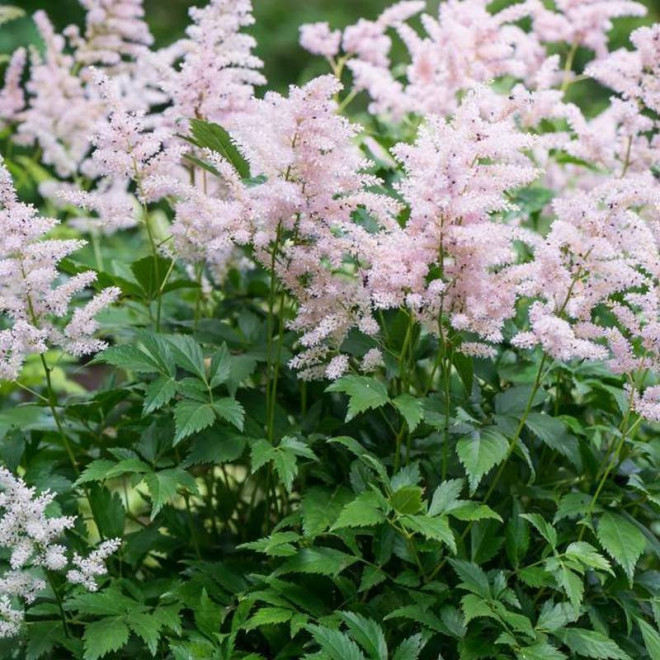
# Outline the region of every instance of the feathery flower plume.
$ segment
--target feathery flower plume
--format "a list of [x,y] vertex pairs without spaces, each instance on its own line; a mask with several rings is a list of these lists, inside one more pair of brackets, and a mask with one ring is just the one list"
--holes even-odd
[[166,114],[174,121],[196,117],[224,124],[232,115],[242,110],[253,95],[255,86],[264,84],[265,80],[259,71],[263,64],[252,52],[256,44],[254,38],[241,32],[242,28],[251,25],[253,21],[251,0],[212,0],[203,8],[194,7],[189,10],[192,23],[186,30],[187,37],[174,44],[173,50],[180,63],[171,70],[163,86],[173,102]]
[[[0,577],[0,638],[18,635],[24,619],[24,606],[33,602],[46,585],[42,571],[59,572],[66,570],[69,565],[65,547],[57,542],[65,532],[74,526],[76,518],[68,516],[48,517],[46,510],[56,497],[49,490],[39,494],[8,470],[0,466],[0,547],[9,553],[8,568]],[[98,588],[95,578],[106,574],[104,561],[119,548],[121,542],[116,538],[104,542],[85,559],[74,553],[73,568],[67,574],[67,580],[72,584],[81,584],[92,592]]]
[[[90,285],[96,279],[93,271],[82,273],[63,281],[57,269],[58,262],[82,246],[83,242],[75,240],[60,240],[44,238],[58,221],[38,216],[35,208],[18,200],[9,172],[2,164],[0,170],[0,308],[8,317],[13,326],[0,332],[0,379],[17,379],[25,356],[31,353],[43,353],[53,346],[77,355],[94,352],[103,348],[106,344],[92,336],[98,327],[93,318],[101,309],[115,300],[120,292],[115,288],[106,289],[91,300],[85,308],[77,309],[69,319],[69,306],[72,298]],[[64,319],[64,327],[61,331],[54,323],[54,319]]]

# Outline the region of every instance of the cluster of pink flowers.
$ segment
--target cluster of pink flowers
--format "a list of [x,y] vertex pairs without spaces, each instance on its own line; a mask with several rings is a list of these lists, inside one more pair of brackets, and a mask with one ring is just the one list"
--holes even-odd
[[[340,347],[352,329],[378,340],[380,311],[403,308],[429,332],[443,337],[449,329],[463,338],[461,351],[485,358],[506,340],[521,348],[542,347],[552,358],[606,360],[614,371],[625,374],[660,368],[658,317],[660,187],[652,169],[658,164],[660,95],[660,27],[640,27],[631,37],[632,49],[608,53],[607,40],[614,18],[643,16],[644,6],[629,0],[557,0],[550,9],[542,0],[523,0],[494,13],[486,0],[445,0],[435,16],[425,12],[425,1],[398,1],[379,16],[338,30],[323,22],[301,27],[301,46],[328,60],[333,71],[283,95],[271,92],[257,99],[254,88],[265,83],[253,39],[242,31],[253,22],[250,1],[214,0],[193,10],[185,38],[164,49],[153,51],[140,0],[83,0],[88,13],[85,31],[70,28],[58,36],[43,13],[35,17],[46,47],[43,57],[34,54],[25,91],[19,83],[26,53],[18,50],[10,63],[0,97],[0,123],[16,126],[14,139],[21,144],[38,143],[56,177],[42,186],[43,193],[87,210],[105,231],[129,228],[148,214],[151,202],[167,202],[173,215],[166,250],[189,265],[202,262],[218,284],[229,265],[250,262],[271,271],[296,307],[290,328],[299,333],[299,351],[290,364],[306,378],[338,378],[350,368],[373,370],[384,360],[378,347],[353,360]],[[186,143],[191,118],[221,123],[251,168],[248,181],[221,154]],[[389,151],[340,113],[347,101],[365,91],[371,113],[394,124],[402,142]],[[14,327],[3,334],[4,354],[14,374],[22,356],[45,345],[42,326],[23,327],[29,320],[12,301]],[[613,90],[609,105],[592,118],[564,97],[567,88],[588,76]],[[515,202],[521,188],[549,190],[554,201],[543,210],[550,227],[541,231]],[[61,286],[61,304],[35,302],[38,315],[65,313],[70,296],[91,281],[84,274]],[[71,341],[90,325],[96,302],[75,313],[61,337]],[[660,418],[657,387],[633,395],[640,412]],[[6,217],[34,214],[10,196],[5,198]],[[578,48],[592,59],[578,78],[571,67]],[[404,67],[393,61],[395,39],[402,41],[409,56]],[[53,263],[78,245],[59,241]],[[53,226],[40,219],[28,243]],[[513,327],[521,307],[529,310],[524,328]],[[69,222],[80,228],[93,223],[89,217],[74,216]],[[387,182],[376,177],[377,166],[387,171]]]
[[104,541],[85,558],[75,553],[71,561],[67,557],[65,547],[58,542],[66,531],[72,529],[76,521],[72,516],[47,516],[46,508],[54,501],[54,494],[48,491],[39,494],[5,468],[0,468],[0,547],[9,553],[8,568],[0,577],[0,638],[13,636],[18,633],[23,622],[23,605],[32,603],[47,585],[42,572],[66,572],[66,580],[72,584],[80,584],[92,592],[98,588],[95,578],[106,575],[105,561],[119,549],[121,539],[111,539]]
[[[117,288],[107,288],[93,297],[83,306],[70,310],[71,299],[87,288],[97,277],[91,270],[63,280],[58,270],[59,262],[82,246],[83,241],[73,240],[47,239],[46,235],[56,226],[57,221],[39,216],[35,208],[18,200],[10,175],[4,165],[0,166],[0,310],[12,325],[0,331],[0,378],[9,380],[17,378],[25,357],[30,354],[42,354],[51,348],[57,348],[75,355],[82,355],[98,351],[106,345],[94,336],[99,326],[95,316],[105,307],[116,300],[120,292]],[[64,319],[64,325],[54,323],[54,319]]]

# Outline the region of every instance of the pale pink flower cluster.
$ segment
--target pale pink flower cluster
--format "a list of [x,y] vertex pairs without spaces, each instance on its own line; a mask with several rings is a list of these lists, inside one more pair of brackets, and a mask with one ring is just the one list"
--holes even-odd
[[[420,35],[407,21],[425,8],[426,2],[399,2],[383,12],[375,22],[364,19],[344,30],[341,43],[357,91],[365,90],[371,99],[370,111],[400,120],[407,113],[422,115],[427,113],[444,114],[455,111],[458,92],[502,76],[509,76],[532,84],[547,57],[545,43],[565,43],[571,48],[581,46],[591,49],[599,58],[607,55],[607,35],[615,18],[626,16],[643,16],[647,11],[641,3],[625,0],[558,0],[552,10],[539,0],[524,0],[495,13],[489,10],[489,0],[447,0],[440,3],[437,18],[425,13],[420,16],[424,34]],[[336,46],[339,38],[327,24],[319,23],[301,28],[301,46],[313,53],[333,57],[340,53]],[[403,79],[391,66],[392,40],[388,33],[394,30],[407,48],[410,60]],[[520,28],[521,19],[531,20],[532,30]]]
[[173,122],[195,118],[201,118],[223,124],[242,109],[253,95],[254,87],[265,83],[265,79],[259,71],[263,64],[252,52],[256,44],[254,38],[240,31],[254,22],[250,0],[212,0],[203,8],[193,7],[190,11],[192,23],[186,30],[187,37],[176,43],[169,51],[169,56],[174,59],[173,66],[163,72],[164,78],[162,84],[172,103],[166,114]]
[[660,25],[657,24],[651,27],[638,28],[631,36],[631,41],[635,48],[631,51],[623,49],[613,52],[608,56],[590,65],[587,70],[587,74],[619,93],[627,100],[633,100],[660,114]]
[[[372,260],[371,288],[375,303],[387,307],[407,306],[434,332],[438,332],[437,320],[446,314],[454,328],[471,332],[487,342],[500,343],[503,324],[515,314],[517,298],[516,278],[509,267],[519,259],[513,242],[535,240],[532,233],[498,220],[498,215],[511,208],[506,192],[529,185],[539,174],[524,152],[533,145],[533,137],[518,130],[508,103],[484,87],[468,94],[451,120],[429,115],[415,143],[398,145],[394,151],[406,174],[397,187],[410,209],[410,217],[401,235],[392,234],[383,238],[378,256]],[[481,350],[474,344],[472,352]]]
[[[105,343],[93,337],[99,326],[94,316],[118,297],[120,292],[115,288],[107,288],[70,314],[71,299],[86,289],[95,280],[95,273],[88,271],[63,280],[58,270],[58,263],[83,245],[82,241],[50,239],[45,237],[55,226],[57,221],[39,216],[35,208],[18,200],[9,172],[2,164],[0,170],[0,312],[6,315],[12,326],[0,332],[0,378],[9,380],[17,378],[25,357],[30,353],[43,354],[50,348],[58,348],[78,356],[95,352],[103,348]],[[56,318],[63,320],[63,330],[55,322]]]
[[[46,585],[42,571],[57,572],[66,571],[70,564],[65,547],[58,542],[66,531],[74,526],[76,518],[68,516],[50,516],[45,512],[54,500],[54,494],[48,491],[39,494],[8,470],[0,466],[0,546],[9,553],[8,567],[0,577],[0,638],[15,636],[19,632],[24,619],[24,607],[33,602]],[[73,567],[66,574],[69,584],[81,584],[92,592],[98,588],[95,578],[106,574],[105,560],[118,549],[121,543],[118,538],[102,542],[86,559],[75,553],[71,563]]]

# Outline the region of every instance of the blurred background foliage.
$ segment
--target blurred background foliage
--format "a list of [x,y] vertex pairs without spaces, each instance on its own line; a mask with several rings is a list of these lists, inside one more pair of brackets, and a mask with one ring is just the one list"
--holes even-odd
[[[305,22],[327,21],[334,27],[342,27],[356,21],[361,17],[374,18],[394,0],[253,0],[256,22],[252,30],[259,44],[257,52],[265,62],[265,72],[272,88],[283,90],[290,84],[300,82],[328,69],[320,58],[311,58],[298,46],[298,28]],[[37,42],[37,36],[29,15],[40,9],[46,10],[57,27],[62,28],[71,23],[82,23],[83,13],[78,0],[4,0],[0,4],[19,6],[26,11],[28,17],[0,27],[0,53],[9,53],[19,46]],[[187,10],[192,5],[203,4],[202,0],[145,0],[147,15],[158,45],[165,45],[179,37],[187,24]],[[620,20],[611,36],[613,47],[626,46],[629,31],[642,23],[660,21],[660,0],[643,0],[650,10],[646,20]],[[511,5],[511,0],[495,0],[493,6]],[[429,0],[430,11],[435,11],[440,0]],[[589,89],[582,88],[581,94],[590,94]]]

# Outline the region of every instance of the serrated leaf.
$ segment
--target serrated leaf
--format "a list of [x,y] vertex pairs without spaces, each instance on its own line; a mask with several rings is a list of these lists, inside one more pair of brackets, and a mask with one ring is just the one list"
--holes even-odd
[[644,536],[638,528],[618,514],[607,512],[600,517],[597,528],[597,537],[603,548],[624,570],[632,587],[635,567],[646,546],[646,541]]
[[226,345],[224,344],[212,357],[209,369],[209,376],[211,388],[214,388],[228,381],[231,375],[232,360]]
[[240,431],[242,431],[244,425],[245,411],[240,402],[233,398],[226,397],[215,401],[212,405],[213,409],[220,418],[226,420]]
[[347,635],[337,630],[333,630],[319,625],[310,624],[306,628],[321,648],[325,657],[329,660],[366,660],[365,656],[360,650],[356,643],[351,640]]
[[251,615],[249,619],[243,624],[242,628],[248,631],[267,625],[273,625],[285,623],[290,621],[295,612],[292,610],[279,607],[261,607],[258,611]]
[[382,382],[370,377],[349,375],[342,377],[330,385],[326,390],[328,392],[338,392],[348,394],[349,401],[346,421],[349,421],[359,414],[367,410],[381,407],[388,403],[389,399],[386,387]]
[[299,535],[294,532],[275,532],[269,536],[258,540],[242,544],[239,549],[249,549],[255,551],[260,552],[269,556],[280,557],[287,557],[295,555],[297,551],[296,547],[292,543],[300,539]]
[[596,631],[586,629],[574,628],[567,628],[554,633],[564,644],[570,648],[572,652],[589,658],[593,658],[599,660],[632,660],[629,656],[612,640],[601,633]]
[[363,616],[355,612],[344,611],[338,614],[347,626],[350,632],[352,637],[373,660],[386,660],[388,654],[385,636],[380,625],[372,619]]
[[84,656],[84,660],[96,660],[103,657],[109,653],[121,649],[128,641],[130,632],[128,627],[120,617],[111,617],[102,619],[89,623],[85,626],[85,630],[83,638],[85,651]]
[[475,619],[485,617],[500,620],[489,604],[489,602],[480,596],[471,593],[461,597],[461,607],[464,617],[465,626]]
[[450,560],[451,565],[461,581],[460,587],[467,590],[484,599],[491,599],[491,591],[488,577],[482,568],[476,564],[462,560]]
[[476,431],[469,437],[460,439],[457,443],[456,450],[460,461],[467,473],[471,492],[475,492],[483,476],[505,459],[509,449],[509,443],[501,433],[491,428]]
[[116,464],[115,462],[105,459],[96,459],[89,464],[83,471],[75,483],[76,486],[85,483],[105,480],[109,470],[113,468]]
[[152,382],[148,387],[145,394],[145,398],[143,408],[143,414],[146,415],[159,409],[170,401],[176,395],[177,389],[176,381],[170,376],[162,375]]
[[132,632],[143,640],[147,646],[152,656],[156,655],[160,638],[161,623],[158,619],[150,614],[136,612],[132,612],[126,620]]
[[520,514],[520,517],[530,522],[552,547],[555,548],[557,544],[557,533],[553,526],[539,514]]
[[608,560],[604,557],[590,544],[586,542],[571,542],[564,552],[567,557],[578,561],[588,567],[607,572],[613,575],[614,573]]
[[396,650],[391,660],[418,660],[420,654],[424,647],[425,643],[421,634],[416,634],[403,641]]
[[53,658],[52,650],[57,646],[60,646],[64,640],[64,633],[62,625],[62,621],[60,619],[53,621],[34,621],[30,622],[29,631],[25,653],[25,660],[37,660],[50,653]]
[[94,359],[94,362],[99,362],[109,364],[130,371],[138,373],[157,373],[161,372],[161,366],[147,354],[135,346],[128,344],[111,347],[105,350]]
[[464,484],[464,479],[453,479],[444,482],[437,488],[433,495],[429,510],[429,515],[434,516],[447,512],[460,497],[461,492]]
[[423,418],[423,403],[422,399],[417,398],[409,394],[402,394],[392,400],[393,406],[398,410],[405,420],[411,434],[417,427]]
[[457,553],[456,542],[453,533],[446,518],[441,516],[432,517],[417,515],[408,515],[401,518],[402,524],[410,531],[420,534],[429,539],[438,541],[448,546],[453,553]]
[[531,646],[520,648],[516,653],[516,660],[566,660],[567,656],[549,643],[545,642],[540,642]]
[[181,486],[194,493],[197,492],[197,488],[196,483],[191,475],[181,468],[172,468],[146,474],[144,480],[148,488],[152,501],[151,520],[155,518],[165,504],[175,497],[179,486]]
[[386,515],[382,508],[382,500],[375,492],[368,490],[360,494],[343,508],[331,529],[334,530],[349,527],[358,527],[375,526],[385,521]]
[[351,499],[347,490],[341,489],[335,492],[319,487],[311,487],[303,494],[301,503],[302,523],[305,536],[313,538],[327,530],[336,519],[345,504]]
[[660,660],[660,635],[657,629],[655,629],[647,622],[640,618],[635,618],[642,634],[643,639],[651,660]]
[[131,271],[142,288],[147,299],[152,300],[156,299],[161,294],[161,290],[166,279],[171,270],[172,265],[172,261],[159,255],[151,255],[135,261],[131,265]]
[[185,400],[178,402],[174,410],[175,422],[175,431],[174,444],[176,445],[182,440],[212,425],[217,417],[214,409],[211,404],[195,401]]
[[203,352],[200,345],[189,335],[170,335],[166,337],[171,347],[173,357],[177,365],[190,373],[194,374],[202,380],[206,382],[206,377]]
[[195,623],[202,633],[213,640],[219,632],[223,614],[223,608],[209,597],[206,588],[203,588],[200,597],[198,605],[193,609]]
[[235,461],[242,456],[246,446],[246,438],[226,428],[218,427],[212,427],[207,430],[201,432],[192,440],[189,452],[181,464],[183,468],[206,463],[223,463]]
[[335,576],[350,566],[358,560],[358,557],[342,552],[333,548],[322,547],[302,548],[296,556],[289,559],[281,566],[278,572],[283,573],[299,573],[314,574],[330,576]]
[[234,167],[241,178],[248,180],[251,176],[249,163],[236,146],[228,132],[221,126],[215,123],[206,121],[199,119],[191,119],[190,124],[193,137],[198,146],[209,149],[220,154]]
[[398,513],[405,514],[415,514],[420,512],[422,508],[422,499],[423,491],[421,487],[417,486],[404,486],[393,493],[389,499],[391,505]]
[[487,519],[497,520],[502,523],[502,517],[487,505],[471,501],[466,502],[452,508],[449,512],[450,515],[462,521],[475,521]]

